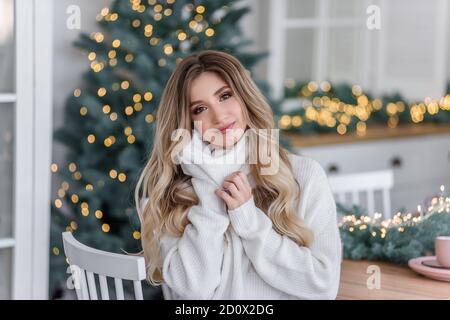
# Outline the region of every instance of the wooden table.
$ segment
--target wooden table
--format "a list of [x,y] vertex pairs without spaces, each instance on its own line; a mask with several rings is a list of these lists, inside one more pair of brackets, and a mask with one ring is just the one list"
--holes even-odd
[[[438,299],[450,300],[450,282],[444,282],[430,279],[416,273],[406,266],[401,266],[390,263],[374,261],[361,261],[343,260],[341,267],[341,280],[337,300],[379,300]],[[367,268],[371,265],[379,266],[381,273],[380,289],[369,289],[367,285],[367,281],[369,277],[373,276],[373,272],[368,272]]]

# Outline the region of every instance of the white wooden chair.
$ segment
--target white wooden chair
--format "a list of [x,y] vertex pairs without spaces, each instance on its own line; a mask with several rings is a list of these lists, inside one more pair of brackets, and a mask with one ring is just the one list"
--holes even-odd
[[77,298],[80,300],[98,300],[97,288],[95,278],[97,274],[100,286],[101,298],[104,300],[110,300],[107,280],[108,276],[114,279],[115,288],[115,292],[117,300],[124,300],[123,280],[128,280],[133,281],[135,298],[137,300],[143,300],[143,295],[141,281],[146,278],[145,261],[143,257],[112,253],[103,251],[89,247],[81,243],[74,238],[71,232],[63,232],[62,235],[65,254],[68,259],[74,282]]
[[[394,181],[392,170],[383,170],[377,171],[349,174],[329,175],[328,178],[330,185],[336,201],[344,205],[353,205],[351,204],[365,206],[368,215],[372,215],[375,211],[375,192],[381,189],[382,199],[382,214],[384,218],[391,218],[392,215],[391,210],[390,191],[393,187]],[[367,193],[367,205],[360,202],[360,193]],[[349,203],[346,199],[346,194],[350,194],[351,199]]]

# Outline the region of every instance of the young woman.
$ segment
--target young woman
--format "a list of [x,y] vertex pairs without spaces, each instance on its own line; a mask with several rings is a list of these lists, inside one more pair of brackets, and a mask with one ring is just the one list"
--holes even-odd
[[[135,198],[141,223],[142,242],[149,282],[154,285],[162,285],[164,299],[335,299],[339,286],[341,255],[341,242],[338,229],[335,204],[324,170],[315,160],[289,153],[279,145],[278,141],[259,132],[273,132],[274,126],[271,108],[252,80],[248,72],[236,58],[224,52],[205,50],[186,57],[180,62],[168,81],[161,99],[156,117],[157,121],[153,150],[136,186]],[[267,160],[262,157],[262,149],[272,150],[269,159],[273,167],[267,170]],[[241,161],[223,161],[231,154],[237,155]],[[180,130],[191,133],[186,140],[180,140]],[[204,161],[192,161],[200,157]],[[249,158],[256,159],[249,164]]]

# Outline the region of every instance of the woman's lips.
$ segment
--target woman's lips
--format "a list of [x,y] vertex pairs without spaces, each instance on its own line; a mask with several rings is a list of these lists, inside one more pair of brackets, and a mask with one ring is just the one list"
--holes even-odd
[[235,123],[234,121],[233,123],[232,123],[226,127],[224,129],[220,130],[222,134],[226,133],[226,131],[233,128]]

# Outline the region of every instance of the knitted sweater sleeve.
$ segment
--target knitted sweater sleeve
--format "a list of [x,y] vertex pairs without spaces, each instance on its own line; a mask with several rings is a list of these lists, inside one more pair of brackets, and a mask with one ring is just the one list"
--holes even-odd
[[163,266],[162,271],[164,282],[178,295],[180,299],[195,300],[211,299],[221,280],[221,271],[224,252],[224,234],[229,225],[229,218],[226,213],[221,207],[220,199],[213,193],[212,187],[198,180],[192,179],[195,190],[200,199],[200,204],[190,207],[187,217],[190,222],[186,227],[182,236],[178,238],[164,233],[161,240],[161,251],[163,259]]
[[300,299],[335,299],[339,286],[341,255],[341,242],[337,222],[335,202],[324,171],[320,165],[314,159],[309,159],[301,167],[296,169],[296,179],[300,181],[302,198],[298,213],[315,235],[313,245],[309,248],[297,244],[291,239],[285,235],[281,235],[274,230],[271,219],[261,210],[255,206],[254,197],[234,210],[228,210],[231,224],[242,240],[245,252],[252,263],[256,271],[262,279],[276,289]]

